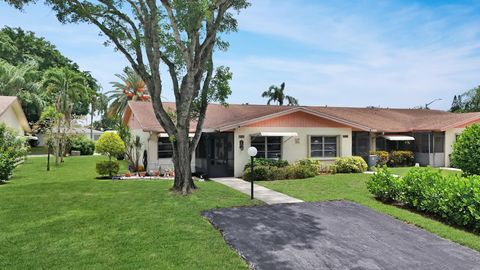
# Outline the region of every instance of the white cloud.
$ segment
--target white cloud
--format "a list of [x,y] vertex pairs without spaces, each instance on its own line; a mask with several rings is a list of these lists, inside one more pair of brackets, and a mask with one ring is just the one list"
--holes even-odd
[[[445,99],[435,105],[445,109],[449,107],[452,96],[477,84],[480,70],[480,57],[479,20],[468,20],[469,8],[461,5],[429,8],[413,5],[400,8],[379,4],[373,7],[371,2],[366,7],[352,6],[346,9],[333,3],[327,5],[300,5],[295,1],[265,1],[256,2],[240,16],[240,29],[256,34],[280,37],[287,41],[302,44],[318,51],[318,57],[308,55],[302,56],[300,51],[293,57],[282,56],[280,51],[277,56],[269,57],[252,53],[248,57],[234,58],[222,58],[222,64],[231,65],[235,73],[233,102],[256,102],[262,91],[272,84],[279,84],[286,80],[288,93],[298,97],[302,104],[322,104],[352,106],[380,105],[394,107],[413,107],[439,97]],[[326,52],[334,52],[337,57],[326,61],[322,56]]]

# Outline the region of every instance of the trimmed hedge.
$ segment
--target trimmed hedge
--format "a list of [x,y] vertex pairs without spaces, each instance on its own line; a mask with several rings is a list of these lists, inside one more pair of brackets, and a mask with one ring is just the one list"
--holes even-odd
[[[282,162],[278,162],[278,160],[274,160],[274,163],[269,163],[267,162],[254,164],[254,172],[253,181],[269,181],[273,180],[294,179],[301,179],[313,177],[319,173],[320,169],[320,162],[315,160],[304,159],[306,160],[301,160],[293,164],[284,165],[286,161]],[[248,181],[252,180],[251,170],[249,166],[245,166],[245,169],[243,178]],[[272,165],[259,165],[257,164],[274,164]],[[259,159],[263,161],[266,159]],[[281,165],[279,166],[272,166],[274,165]]]
[[341,157],[336,159],[335,164],[336,172],[341,173],[361,173],[366,171],[368,167],[367,163],[365,161],[362,157],[357,156],[353,156],[351,157]]
[[480,176],[461,177],[457,175],[445,175],[436,170],[429,168],[412,168],[403,178],[399,177],[394,177],[387,168],[379,168],[376,174],[371,177],[367,182],[367,187],[372,194],[380,200],[388,202],[394,201],[417,210],[438,216],[451,224],[462,226],[477,232],[480,232]]
[[[284,160],[271,159],[259,158],[254,158],[254,167],[258,166],[277,167],[284,167],[288,165],[289,165],[288,161]],[[244,168],[244,170],[246,170],[250,168],[250,161],[248,161]]]

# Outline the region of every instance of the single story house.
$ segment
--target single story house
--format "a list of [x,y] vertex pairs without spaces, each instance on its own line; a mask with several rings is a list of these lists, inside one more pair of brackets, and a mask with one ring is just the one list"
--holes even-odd
[[28,121],[24,113],[20,103],[16,96],[0,96],[0,123],[3,123],[10,128],[16,131],[19,136],[23,136],[27,133],[30,133],[31,131]]
[[[292,162],[305,158],[312,158],[322,160],[326,162],[333,161],[336,157],[355,156],[367,157],[372,150],[410,150],[414,152],[418,163],[438,167],[450,165],[449,155],[452,151],[452,144],[465,127],[474,123],[480,123],[480,113],[457,114],[436,110],[415,109],[359,108],[312,106],[239,105],[231,104],[227,107],[217,104],[210,104],[208,109],[200,142],[192,159],[192,169],[197,172],[206,173],[211,177],[241,176],[249,158],[246,150],[252,145],[258,149],[258,157],[282,159]],[[140,136],[148,157],[148,169],[162,169],[171,168],[172,148],[168,136],[155,117],[151,103],[130,101],[122,120],[130,127],[132,134]],[[174,103],[164,103],[165,106],[173,107]]]
[[[71,127],[68,131],[67,129],[67,134],[73,135],[71,134],[79,135],[83,136],[89,139],[93,139],[96,142],[103,133],[103,131],[96,130],[92,130],[88,128],[84,127]],[[42,133],[41,133],[36,134],[36,135],[38,139],[38,146],[45,146],[46,144],[46,135]],[[93,138],[91,138],[91,135],[93,135]]]

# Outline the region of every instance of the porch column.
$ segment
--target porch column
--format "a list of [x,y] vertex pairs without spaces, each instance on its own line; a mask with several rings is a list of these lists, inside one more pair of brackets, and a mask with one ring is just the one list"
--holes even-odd
[[371,151],[376,151],[376,137],[377,137],[375,133],[374,132],[370,132],[369,135],[369,153],[368,153],[369,155]]

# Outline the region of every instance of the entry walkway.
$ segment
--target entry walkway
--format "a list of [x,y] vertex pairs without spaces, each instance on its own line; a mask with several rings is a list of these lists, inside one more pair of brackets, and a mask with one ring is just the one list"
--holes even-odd
[[[274,191],[259,185],[254,184],[254,198],[262,201],[268,204],[295,203],[303,202],[304,201],[286,195],[282,193]],[[231,177],[233,178],[213,178],[210,180],[220,183],[243,193],[250,195],[251,190],[251,186],[250,182],[245,181],[241,179]]]

